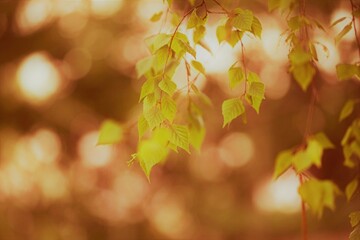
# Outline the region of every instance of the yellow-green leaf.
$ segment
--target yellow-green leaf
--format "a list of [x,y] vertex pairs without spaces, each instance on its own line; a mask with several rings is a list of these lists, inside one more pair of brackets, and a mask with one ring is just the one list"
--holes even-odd
[[206,32],[206,28],[202,25],[201,25],[197,27],[196,28],[194,32],[193,39],[195,44],[199,43],[203,38],[204,37]]
[[295,79],[302,89],[304,91],[306,91],[312,80],[316,72],[315,68],[309,63],[306,63],[308,64],[293,66],[293,68],[291,70]]
[[279,153],[276,158],[275,164],[275,168],[273,176],[274,179],[276,179],[282,175],[284,173],[291,167],[292,163],[292,159],[293,155],[291,150],[286,150]]
[[158,12],[152,15],[152,18],[151,16],[150,21],[155,22],[159,21],[160,20],[163,13],[161,10],[160,12]]
[[188,152],[189,154],[189,131],[187,126],[174,124],[170,126],[170,131],[171,133],[170,138],[170,142],[176,146],[181,148]]
[[177,85],[174,82],[167,78],[164,78],[163,80],[159,82],[159,87],[162,91],[166,92],[169,96],[172,96],[176,90],[177,89]]
[[258,18],[254,16],[253,19],[252,25],[251,27],[251,31],[254,35],[260,39],[261,39],[262,31],[262,27],[261,23]]
[[227,31],[225,26],[224,26],[221,25],[217,27],[216,33],[217,39],[219,43],[219,44],[227,39]]
[[163,96],[161,100],[161,109],[164,117],[170,121],[171,123],[174,119],[176,114],[177,109],[175,101],[170,97],[166,96]]
[[306,202],[310,207],[313,213],[320,218],[322,215],[324,208],[328,208],[334,211],[335,207],[335,199],[336,195],[340,194],[340,190],[338,188],[333,182],[326,180],[321,180],[311,179],[303,183],[299,188],[299,193],[304,202]]
[[359,183],[357,178],[356,178],[353,180],[346,186],[345,193],[348,201],[350,201],[350,200],[358,187],[358,185]]
[[158,126],[162,123],[165,118],[161,110],[156,106],[154,106],[148,111],[144,113],[144,116],[147,121],[149,126],[151,130]]
[[141,91],[140,97],[139,101],[140,101],[144,98],[150,94],[154,92],[154,79],[152,78],[150,78],[146,80],[142,86]]
[[172,36],[164,33],[159,33],[161,34],[154,35],[149,37],[145,39],[145,42],[148,48],[153,55],[157,50],[158,50],[169,43]]
[[201,63],[197,61],[193,60],[191,63],[192,66],[198,71],[204,75],[205,75],[205,69],[202,64],[203,63]]
[[230,88],[234,88],[237,85],[241,83],[244,79],[244,74],[242,68],[233,66],[236,64],[234,64],[229,70],[228,72]]
[[101,125],[99,133],[98,141],[97,143],[98,145],[113,144],[117,143],[121,141],[123,137],[123,128],[120,124],[115,121],[111,120],[105,120]]
[[351,226],[354,227],[360,224],[360,211],[356,211],[358,212],[353,212],[349,214],[350,222]]
[[322,166],[321,165],[321,160],[323,152],[323,149],[321,145],[315,140],[312,139],[308,141],[306,149],[303,150],[296,153],[293,158],[293,165],[295,169],[298,173],[300,173],[310,168],[312,165],[316,165],[318,167]]
[[149,126],[144,116],[142,115],[141,115],[138,121],[138,123],[137,128],[138,126],[138,131],[139,139],[143,137],[146,132],[149,128]]
[[139,78],[144,75],[151,70],[154,60],[153,56],[149,56],[151,57],[147,57],[137,62],[136,67],[137,77]]
[[310,139],[313,139],[317,141],[321,146],[324,149],[328,149],[335,148],[334,144],[330,141],[328,137],[322,132],[320,132],[316,134]]
[[261,82],[250,82],[249,86],[248,93],[250,96],[262,99],[264,98],[265,89],[265,85]]
[[196,128],[198,127],[190,127],[189,130],[189,139],[190,143],[196,150],[200,151],[201,147],[205,137],[206,131],[204,127]]
[[238,8],[233,11],[236,13],[236,14],[234,18],[232,20],[232,25],[236,28],[242,31],[251,31],[253,20],[254,17],[252,12],[249,10],[245,10]]
[[226,100],[225,100],[222,105],[222,113],[224,120],[223,127],[224,127],[236,118],[240,116],[245,112],[245,108],[240,98],[234,98]]

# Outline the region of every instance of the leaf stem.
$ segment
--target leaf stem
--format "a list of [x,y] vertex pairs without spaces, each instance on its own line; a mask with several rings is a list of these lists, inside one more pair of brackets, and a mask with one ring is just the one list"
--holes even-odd
[[352,19],[354,30],[355,35],[358,49],[359,59],[360,57],[360,40],[358,34],[356,23],[356,21],[354,13],[355,9],[355,5],[353,1],[354,0],[350,0],[352,11]]
[[245,48],[242,40],[240,40],[241,46],[242,63],[244,70],[245,79],[244,90],[243,96],[245,96],[247,92],[247,83],[248,79],[247,72],[246,60],[245,55]]

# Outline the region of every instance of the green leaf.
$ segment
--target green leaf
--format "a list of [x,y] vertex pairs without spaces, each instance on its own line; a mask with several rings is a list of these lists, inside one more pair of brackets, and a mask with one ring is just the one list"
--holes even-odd
[[123,136],[123,128],[120,124],[115,121],[111,120],[105,120],[101,125],[97,144],[100,145],[113,144],[118,143],[122,140]]
[[351,99],[347,101],[343,107],[340,114],[339,121],[341,121],[345,119],[353,113],[351,112],[353,112],[356,101],[355,101],[352,99]]
[[349,214],[350,222],[351,226],[354,227],[360,224],[360,211],[356,211],[358,212],[353,212]]
[[205,75],[205,69],[201,63],[197,61],[193,60],[191,63],[192,66],[198,71],[204,75]]
[[224,127],[236,118],[240,116],[245,112],[245,108],[240,98],[234,98],[226,100],[225,100],[222,105],[222,113],[224,120],[223,127]]
[[330,28],[333,27],[347,18],[348,17],[344,17],[340,18],[333,22],[330,26]]
[[154,78],[148,78],[150,79],[146,80],[142,86],[141,91],[140,97],[139,101],[140,101],[144,98],[150,94],[154,92],[154,87],[155,83]]
[[151,130],[160,125],[165,119],[165,117],[160,109],[156,106],[154,106],[148,111],[144,113],[144,116],[147,121],[149,126]]
[[315,68],[314,68],[310,63],[302,65],[294,66],[293,67],[291,70],[295,79],[302,89],[304,91],[306,91],[312,80],[316,72]]
[[261,82],[250,82],[249,86],[248,93],[250,96],[262,99],[264,98],[265,89],[265,85]]
[[275,168],[273,176],[273,179],[277,179],[279,177],[284,173],[291,167],[292,163],[292,159],[293,155],[291,150],[286,150],[279,153],[276,158],[275,164]]
[[153,55],[157,50],[158,50],[169,43],[171,38],[171,36],[167,34],[163,33],[159,33],[161,34],[154,35],[149,37],[145,39],[145,42],[148,48]]
[[153,14],[153,15],[150,19],[150,21],[155,22],[159,21],[160,20],[163,13],[161,10],[160,12]]
[[187,126],[174,124],[170,126],[170,131],[171,133],[170,138],[170,142],[176,146],[181,148],[185,150],[186,152],[190,153],[189,150],[189,131]]
[[294,48],[289,54],[289,58],[292,66],[303,65],[308,63],[311,61],[312,57],[310,53],[306,52],[302,49],[298,47],[296,48]]
[[243,34],[244,33],[237,30],[234,31],[232,31],[231,30],[230,35],[226,40],[232,47],[236,47],[235,46],[241,39]]
[[353,180],[346,186],[345,193],[348,201],[350,201],[351,198],[355,192],[357,188],[359,183],[356,177],[354,180]]
[[146,58],[145,58],[137,62],[136,66],[137,78],[139,78],[144,75],[151,70],[153,63],[154,59],[153,56],[151,56]]
[[313,165],[315,165],[318,167],[322,166],[321,165],[321,160],[323,152],[323,149],[321,145],[315,140],[309,140],[306,149],[303,150],[296,153],[293,158],[293,163],[295,170],[299,173],[300,173],[308,169]]
[[195,31],[194,32],[193,39],[195,44],[199,43],[204,37],[206,32],[206,28],[205,27],[201,25],[201,26],[196,27]]
[[347,24],[335,38],[335,44],[338,44],[341,40],[352,28],[352,22],[348,23],[350,24]]
[[150,181],[150,174],[153,167],[157,164],[165,160],[169,152],[165,145],[161,143],[155,139],[151,139],[149,140],[141,141],[138,147],[138,151],[137,156],[139,160],[140,165],[145,173],[149,181]]
[[322,181],[322,180],[311,179],[299,186],[299,193],[304,202],[306,202],[310,207],[313,213],[320,218],[322,215],[324,208],[327,207],[334,211],[335,207],[335,196],[341,192],[336,185],[330,181],[326,180]]
[[144,116],[142,115],[141,115],[138,121],[138,123],[137,128],[138,126],[138,131],[139,139],[141,139],[149,128],[149,126]]
[[176,90],[177,89],[177,85],[174,82],[167,78],[164,78],[163,80],[159,82],[159,88],[170,96],[172,96]]
[[175,101],[171,98],[167,96],[163,96],[161,100],[161,108],[163,116],[171,122],[173,121],[176,115],[177,108],[176,105]]
[[252,27],[253,19],[254,18],[253,13],[249,10],[245,10],[238,8],[233,11],[236,13],[236,14],[234,18],[232,20],[232,25],[236,28],[242,31],[251,31]]
[[190,127],[189,130],[189,139],[190,143],[196,150],[200,151],[201,147],[205,137],[206,131],[204,127],[196,128],[198,127]]
[[359,66],[351,64],[338,64],[336,67],[336,69],[337,75],[340,80],[346,80],[352,78],[352,77],[357,76],[359,79],[359,73],[360,71]]
[[291,18],[290,18],[287,23],[288,23],[289,28],[293,31],[295,31],[299,29],[302,25],[302,22],[300,16],[295,16]]
[[252,25],[251,27],[251,31],[254,35],[260,39],[261,39],[262,31],[262,27],[261,23],[258,18],[254,16],[253,19]]
[[206,23],[207,19],[208,18],[205,18],[203,19],[198,16],[197,13],[196,9],[194,9],[191,14],[190,16],[187,24],[187,28],[190,29],[195,28],[199,26],[203,26]]
[[220,26],[217,27],[216,33],[217,39],[219,43],[219,44],[227,39],[227,30],[225,26],[220,25]]
[[248,78],[247,80],[249,83],[254,82],[261,82],[260,77],[255,72],[251,72],[251,70],[248,74]]
[[328,149],[335,148],[334,144],[333,144],[323,132],[320,132],[316,134],[310,139],[313,139],[317,141],[321,146],[324,149]]
[[236,62],[229,70],[228,72],[230,88],[232,88],[232,89],[237,85],[241,83],[244,79],[244,74],[242,68],[238,67],[235,67]]

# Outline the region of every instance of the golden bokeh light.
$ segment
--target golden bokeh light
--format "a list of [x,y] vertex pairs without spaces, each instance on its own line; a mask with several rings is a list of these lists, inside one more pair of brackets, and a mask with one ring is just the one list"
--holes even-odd
[[259,210],[267,212],[276,212],[288,214],[296,213],[300,211],[301,206],[301,202],[300,197],[297,190],[299,185],[299,181],[297,177],[293,171],[289,171],[275,181],[269,177],[262,182],[261,182],[255,191],[253,195],[253,201],[255,205]]
[[286,62],[287,60],[287,56],[289,51],[289,47],[285,42],[285,38],[287,37],[280,35],[282,34],[282,30],[281,29],[276,27],[271,27],[273,28],[268,28],[263,30],[262,36],[262,40],[263,50],[270,59],[276,61],[282,62]]
[[227,166],[235,168],[240,167],[248,163],[252,158],[254,154],[254,144],[251,138],[247,134],[243,133],[232,133],[223,138],[220,143],[219,148],[220,158]]
[[119,11],[123,4],[123,0],[90,0],[90,4],[92,15],[93,13],[96,17],[103,18],[109,17],[113,15],[117,12]]
[[[342,31],[343,28],[352,21],[352,17],[351,12],[345,9],[336,9],[331,16],[331,23],[332,23],[341,18],[346,17],[346,19],[340,22],[333,27],[333,32],[334,36],[335,36]],[[355,37],[354,28],[350,28],[352,29],[341,39],[346,42],[353,41],[355,40]]]
[[43,102],[48,99],[52,96],[58,91],[61,84],[61,76],[58,69],[56,67],[52,62],[48,56],[43,53],[33,53],[27,57],[21,62],[19,67],[17,71],[17,82],[20,89],[25,99],[33,103],[39,103]]
[[110,163],[112,159],[114,154],[114,150],[113,147],[109,146],[97,146],[97,142],[98,138],[99,135],[97,131],[92,131],[94,132],[89,132],[83,135],[80,139],[78,143],[77,150],[83,164],[88,167],[101,167],[105,166]]
[[[317,42],[321,44],[315,44],[315,46],[318,58],[318,62],[317,66],[323,71],[324,71],[329,74],[336,75],[336,66],[340,61],[339,51],[335,45],[334,41],[328,38],[324,37],[320,37],[316,39],[316,43]],[[336,82],[336,78],[324,78],[329,82]]]
[[54,17],[53,10],[53,1],[45,0],[29,0],[27,1],[23,1],[18,10],[16,16],[16,29],[22,34],[29,34],[38,30],[49,23]]
[[290,88],[291,82],[291,78],[290,74],[287,73],[285,67],[280,64],[279,65],[274,63],[274,64],[269,65],[265,65],[262,69],[260,73],[260,77],[264,83],[266,89],[265,94],[266,98],[275,99],[280,99],[284,97],[286,95]]

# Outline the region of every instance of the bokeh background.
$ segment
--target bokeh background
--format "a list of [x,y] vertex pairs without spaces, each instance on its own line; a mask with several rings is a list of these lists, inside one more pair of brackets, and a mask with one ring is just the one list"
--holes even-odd
[[[137,138],[136,122],[141,110],[138,100],[142,80],[136,79],[135,63],[149,54],[144,43],[146,37],[161,31],[171,33],[172,27],[162,19],[155,23],[149,20],[154,13],[166,10],[167,6],[160,0],[0,0],[0,240],[28,239],[33,240],[72,239],[76,240],[159,239],[206,239],[283,240],[300,239],[301,226],[300,202],[297,192],[298,178],[290,171],[276,181],[271,180],[276,153],[301,142],[305,126],[310,93],[303,93],[287,72],[287,48],[281,33],[287,28],[279,13],[268,13],[266,1],[220,1],[228,9],[240,6],[251,9],[261,21],[264,27],[262,40],[244,37],[248,67],[260,75],[266,86],[266,97],[259,115],[248,108],[248,124],[236,121],[228,128],[222,129],[221,104],[224,99],[240,93],[228,89],[227,70],[239,57],[239,45],[233,49],[227,44],[218,44],[215,33],[219,15],[211,15],[205,40],[213,54],[197,47],[198,59],[207,69],[207,77],[198,81],[199,86],[213,101],[213,107],[205,107],[207,134],[201,152],[171,154],[167,162],[154,168],[149,183],[138,164],[128,166],[127,162],[136,150]],[[338,82],[335,73],[336,63],[358,61],[353,29],[338,46],[334,45],[334,37],[347,22],[330,29],[329,25],[338,18],[351,15],[349,1],[309,1],[307,12],[326,27],[326,32],[315,30],[313,38],[326,46],[328,50],[317,44],[319,59],[316,83],[319,94],[311,131],[324,131],[339,148],[325,152],[322,169],[313,168],[310,172],[320,178],[332,179],[342,190],[356,173],[342,166],[343,158],[340,145],[341,139],[352,119],[339,123],[338,118],[342,106],[348,97],[359,97],[360,85],[354,81]],[[343,195],[338,198],[336,211],[326,210],[322,220],[308,213],[310,240],[335,240],[346,239],[351,230],[347,215],[360,206],[358,193],[352,202],[347,203]],[[102,121],[109,118],[119,121],[127,128],[124,140],[119,144],[112,146],[96,146],[99,127]],[[185,67],[181,67],[174,78],[179,88],[186,83]],[[190,7],[186,1],[175,1],[173,10],[180,14]],[[208,0],[211,9],[218,8]]]

